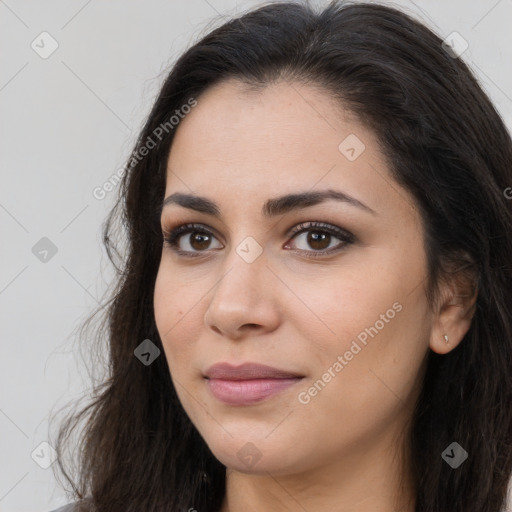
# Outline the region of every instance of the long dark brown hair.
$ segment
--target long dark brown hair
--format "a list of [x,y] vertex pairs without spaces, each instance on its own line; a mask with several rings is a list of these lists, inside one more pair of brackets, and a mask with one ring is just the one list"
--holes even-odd
[[[168,120],[177,110],[182,113],[212,85],[233,77],[259,88],[281,79],[320,86],[352,111],[376,135],[396,181],[412,193],[422,214],[428,269],[427,297],[433,305],[441,278],[458,271],[478,294],[471,328],[457,347],[444,356],[429,350],[423,387],[415,409],[408,438],[416,492],[416,512],[499,512],[504,507],[512,466],[512,204],[505,191],[512,186],[512,141],[504,123],[464,61],[443,48],[441,37],[399,10],[382,5],[335,1],[318,12],[308,5],[286,2],[261,6],[214,29],[181,55],[169,72],[127,163],[116,203],[103,225],[104,243],[118,278],[110,294],[84,325],[101,312],[103,320],[91,346],[91,354],[104,342],[108,348],[105,381],[93,385],[92,401],[61,423],[56,441],[59,469],[73,488],[74,498],[101,512],[219,511],[225,492],[225,467],[215,458],[187,416],[177,398],[154,319],[153,292],[162,249],[160,213],[166,183],[166,165],[176,126]],[[147,338],[160,348],[162,354],[151,365],[143,365],[133,352]],[[455,470],[442,459],[442,452],[454,441],[465,449],[469,457]],[[70,444],[71,435],[83,420],[83,426],[72,472],[64,460],[64,448]]]

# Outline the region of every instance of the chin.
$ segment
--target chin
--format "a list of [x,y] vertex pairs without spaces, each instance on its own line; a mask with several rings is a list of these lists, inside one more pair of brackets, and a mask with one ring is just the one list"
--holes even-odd
[[292,469],[297,471],[297,456],[293,446],[287,446],[274,439],[264,439],[268,434],[268,429],[264,436],[252,437],[244,435],[230,437],[225,431],[221,439],[206,439],[207,444],[215,457],[228,468],[241,473],[259,475],[264,475],[269,473],[277,475],[290,473]]

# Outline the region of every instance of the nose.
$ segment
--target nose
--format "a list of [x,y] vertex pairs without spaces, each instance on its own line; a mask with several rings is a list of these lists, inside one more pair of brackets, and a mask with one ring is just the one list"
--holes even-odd
[[269,267],[264,252],[255,260],[249,263],[239,256],[233,248],[233,253],[222,267],[222,273],[213,289],[209,306],[204,317],[204,321],[207,328],[224,337],[234,340],[239,340],[245,337],[263,334],[275,330],[279,322],[278,291],[276,275]]

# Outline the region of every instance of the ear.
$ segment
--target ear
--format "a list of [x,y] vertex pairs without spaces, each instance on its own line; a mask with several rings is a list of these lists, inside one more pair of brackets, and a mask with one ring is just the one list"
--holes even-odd
[[478,293],[477,282],[477,273],[473,264],[465,264],[464,266],[454,271],[446,273],[439,284],[437,298],[433,313],[433,320],[429,345],[431,350],[439,354],[446,354],[455,348],[463,339],[470,327],[472,319],[476,310],[476,302]]

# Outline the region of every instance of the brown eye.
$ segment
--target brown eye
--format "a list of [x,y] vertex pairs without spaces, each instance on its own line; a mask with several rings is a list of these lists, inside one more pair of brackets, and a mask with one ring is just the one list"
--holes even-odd
[[307,238],[307,244],[316,250],[323,250],[328,248],[331,237],[330,233],[325,233],[313,231],[309,231]]
[[189,237],[189,244],[196,250],[200,251],[208,248],[211,242],[211,238],[209,235],[201,233],[193,232]]
[[[311,257],[317,257],[335,252],[342,249],[355,241],[355,237],[349,232],[338,227],[321,223],[311,222],[301,224],[293,230],[293,242],[295,246],[298,240],[302,242],[303,246],[298,248],[301,252],[310,253]],[[330,244],[336,240],[340,241],[332,245]],[[287,244],[287,248],[291,246]]]
[[[313,222],[301,224],[295,227],[292,234],[293,245],[297,244],[296,240],[302,241],[304,248],[291,247],[309,257],[318,257],[336,252],[355,242],[355,238],[350,232],[328,224]],[[187,224],[179,226],[168,233],[164,233],[164,244],[181,256],[194,257],[222,247],[221,243],[216,247],[212,247],[212,241],[217,239],[211,231],[198,224]],[[289,242],[284,248],[290,248]],[[331,244],[338,239],[338,243]]]
[[200,226],[192,224],[186,224],[178,227],[171,231],[168,235],[164,235],[164,240],[165,244],[174,250],[179,253],[192,253],[206,252],[206,250],[211,248],[212,239],[216,239],[214,235],[208,230]]
[[296,240],[301,240],[306,247],[298,248],[305,251],[313,249],[316,251],[324,251],[330,248],[330,244],[332,240],[336,238],[329,233],[318,230],[311,230],[311,229],[302,232],[298,235],[294,237],[295,242],[293,243],[297,244]]

